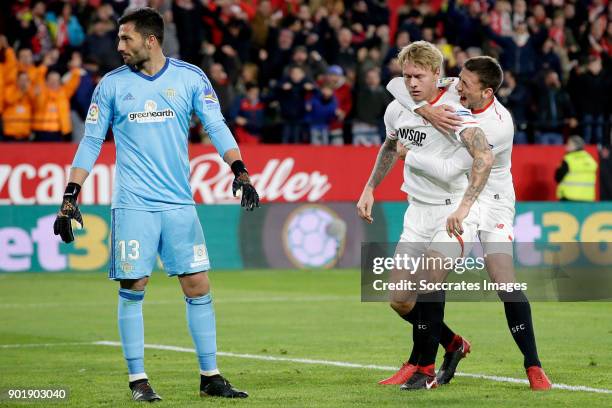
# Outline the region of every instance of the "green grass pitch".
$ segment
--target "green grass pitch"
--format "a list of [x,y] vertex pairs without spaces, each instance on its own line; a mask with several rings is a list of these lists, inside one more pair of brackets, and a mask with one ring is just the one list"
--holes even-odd
[[[397,367],[405,358],[411,345],[409,326],[398,318],[386,304],[359,302],[359,271],[353,270],[302,271],[220,271],[210,272],[217,318],[219,351],[294,359],[311,359]],[[53,403],[0,401],[0,406],[38,406],[111,407],[132,406],[127,385],[127,372],[120,348],[91,344],[96,341],[118,341],[116,322],[117,284],[107,280],[104,274],[36,274],[0,274],[0,389],[62,386],[70,389],[69,401]],[[252,397],[239,401],[200,399],[198,395],[199,376],[194,354],[168,350],[146,349],[145,367],[156,390],[164,398],[161,407],[221,406],[266,407],[324,407],[467,406],[471,407],[524,406],[612,406],[612,394],[555,389],[549,392],[531,393],[528,385],[457,376],[451,384],[431,391],[404,392],[393,386],[381,386],[375,383],[392,371],[360,367],[354,368],[286,361],[270,361],[219,355],[221,372],[239,388],[249,391]],[[549,303],[531,304],[541,360],[551,380],[556,383],[612,390],[612,303]],[[472,342],[473,351],[459,366],[459,372],[525,379],[521,356],[508,332],[501,303],[484,303],[449,303],[446,309],[446,322]],[[157,271],[149,282],[144,305],[146,343],[193,348],[185,320],[185,307],[177,280]]]

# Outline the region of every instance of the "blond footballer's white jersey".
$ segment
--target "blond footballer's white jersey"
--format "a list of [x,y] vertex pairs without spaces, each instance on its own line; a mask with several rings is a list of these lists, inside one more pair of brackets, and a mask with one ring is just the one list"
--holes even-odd
[[[507,205],[514,206],[515,196],[511,172],[511,160],[514,132],[514,126],[511,114],[495,97],[484,109],[471,112],[483,131],[490,145],[495,158],[488,180],[478,199],[482,204]],[[435,167],[439,165],[440,169],[430,168],[431,174],[441,177],[449,173],[448,168],[452,167],[452,173],[459,171],[470,171],[473,159],[466,149],[459,149],[449,162],[434,162],[423,155],[419,154],[412,156],[408,155],[406,163],[419,167]],[[415,109],[419,106],[412,100],[401,78],[395,78],[387,85],[387,89],[391,92],[393,96],[409,109]],[[456,90],[457,78],[443,78],[438,84],[445,87],[449,99],[455,103],[459,103],[460,98]],[[443,166],[446,166],[446,170],[442,171]]]
[[[441,89],[441,93],[432,105],[444,104],[455,108],[455,112],[464,119],[463,126],[453,134],[446,135],[435,129],[432,125],[417,114],[406,108],[396,100],[390,103],[387,108],[384,116],[387,138],[396,140],[408,149],[415,152],[423,152],[431,157],[436,157],[442,160],[449,158],[460,150],[466,150],[457,135],[466,128],[479,126],[470,111],[462,107],[457,101],[452,101],[455,97]],[[418,170],[414,170],[404,165],[404,182],[401,189],[411,197],[422,202],[432,204],[449,204],[459,201],[467,187],[468,181],[465,173],[451,179],[436,178]]]

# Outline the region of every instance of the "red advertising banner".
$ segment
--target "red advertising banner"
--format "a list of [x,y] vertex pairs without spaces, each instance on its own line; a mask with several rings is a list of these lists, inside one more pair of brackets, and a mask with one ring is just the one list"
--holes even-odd
[[[357,201],[364,185],[368,178],[378,152],[378,148],[286,145],[262,145],[258,146],[246,146],[241,149],[255,185],[263,201],[286,202],[310,202]],[[56,204],[60,203],[68,176],[71,163],[77,148],[77,144],[0,144],[0,205],[11,205]],[[563,146],[514,146],[512,170],[518,201],[538,201],[555,200],[554,172],[561,162],[564,152]],[[231,193],[233,174],[212,146],[190,145],[191,185],[196,202],[207,204],[236,202]],[[105,144],[97,162],[81,193],[83,204],[110,204],[112,196],[112,184],[115,158],[114,145]],[[402,167],[398,164],[376,190],[376,199],[383,201],[401,201],[406,199],[405,194],[400,191],[402,180]],[[595,148],[588,148],[594,157],[598,159]]]

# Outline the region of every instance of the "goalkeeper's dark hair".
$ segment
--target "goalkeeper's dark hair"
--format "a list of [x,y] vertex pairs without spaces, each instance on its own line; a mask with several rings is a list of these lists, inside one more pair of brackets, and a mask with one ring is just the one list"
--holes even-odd
[[163,44],[164,34],[164,23],[163,18],[157,10],[149,7],[134,9],[128,11],[118,20],[118,24],[122,25],[130,22],[134,22],[135,30],[145,38],[151,35],[156,37],[160,46]]
[[503,71],[499,63],[494,58],[487,56],[478,56],[467,59],[464,64],[464,68],[476,74],[479,78],[480,83],[483,89],[491,88],[495,94],[503,82]]

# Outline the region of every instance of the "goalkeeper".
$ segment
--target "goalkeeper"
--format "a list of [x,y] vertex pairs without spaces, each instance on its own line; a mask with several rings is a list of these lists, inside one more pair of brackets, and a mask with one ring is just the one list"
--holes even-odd
[[193,111],[199,117],[218,152],[230,166],[235,176],[233,187],[234,195],[241,189],[243,207],[250,211],[259,206],[259,197],[251,182],[237,145],[221,114],[218,100],[206,75],[196,66],[164,56],[162,50],[164,27],[161,15],[150,7],[130,11],[120,19],[118,50],[127,64],[107,74],[101,81],[94,92],[87,116],[84,136],[74,159],[62,205],[54,225],[54,231],[65,242],[73,242],[71,219],[83,224],[77,201],[81,187],[97,159],[108,128],[112,124],[116,147],[116,173],[112,204],[111,256],[109,278],[119,282],[118,301],[118,323],[123,352],[127,365],[132,399],[139,401],[154,401],[162,399],[151,387],[144,365],[144,332],[142,306],[147,283],[159,253],[168,276],[177,276],[185,296],[188,326],[195,346],[200,368],[200,395],[245,399],[248,394],[233,387],[219,372],[216,361],[216,328],[207,272],[210,265],[202,228],[198,219],[189,183],[188,128]]

